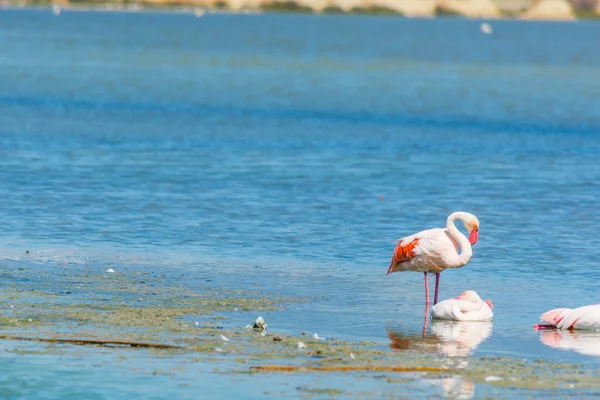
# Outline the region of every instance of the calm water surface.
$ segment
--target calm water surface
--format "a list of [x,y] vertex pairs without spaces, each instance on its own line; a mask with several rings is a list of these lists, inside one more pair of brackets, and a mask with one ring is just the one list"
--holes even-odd
[[[600,355],[547,347],[532,327],[542,312],[556,306],[574,307],[598,302],[599,249],[596,245],[600,188],[600,55],[596,48],[600,24],[494,22],[494,35],[482,35],[477,20],[408,20],[399,18],[256,15],[243,16],[64,12],[56,18],[50,11],[0,11],[0,237],[2,265],[9,268],[18,264],[176,270],[210,276],[228,288],[254,288],[317,299],[282,313],[264,314],[273,329],[317,331],[321,336],[389,342],[388,333],[415,335],[422,329],[424,295],[422,274],[406,273],[385,276],[395,239],[422,229],[443,226],[447,215],[459,209],[477,214],[482,226],[472,261],[465,268],[441,274],[441,298],[453,297],[470,288],[495,302],[495,318],[488,328],[473,327],[471,353],[580,362],[600,366]],[[31,370],[53,362],[19,358],[3,371],[9,381],[27,379]],[[99,388],[98,398],[137,393],[135,384],[120,392],[118,386]],[[188,391],[163,386],[157,396],[182,396]],[[75,388],[66,386],[48,397],[78,396]],[[13,388],[15,397],[32,393]],[[66,367],[65,374],[86,374]],[[55,379],[45,371],[38,379]],[[220,384],[239,394],[224,379]]]

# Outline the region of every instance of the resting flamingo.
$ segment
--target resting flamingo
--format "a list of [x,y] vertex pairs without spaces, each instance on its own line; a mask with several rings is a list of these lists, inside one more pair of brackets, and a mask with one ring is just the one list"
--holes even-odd
[[[447,268],[459,268],[467,264],[472,256],[472,246],[478,241],[479,221],[473,214],[458,211],[448,216],[446,223],[446,228],[436,228],[422,231],[413,235],[401,238],[394,251],[390,266],[386,275],[394,272],[409,271],[424,272],[425,284],[426,305],[427,309],[430,304],[429,298],[428,273],[436,273],[434,304],[437,304],[440,273]],[[469,240],[454,226],[457,219],[462,221],[469,234]]]
[[482,300],[478,294],[472,290],[467,290],[458,297],[441,301],[432,308],[432,319],[438,319],[460,321],[490,321],[493,317],[493,303],[489,300]]
[[[600,304],[599,304],[580,307],[575,309],[561,308],[551,310],[541,315],[540,320],[550,325],[550,327],[554,327],[560,330],[593,330],[600,331]],[[536,325],[533,327],[540,328],[549,327],[542,325]]]

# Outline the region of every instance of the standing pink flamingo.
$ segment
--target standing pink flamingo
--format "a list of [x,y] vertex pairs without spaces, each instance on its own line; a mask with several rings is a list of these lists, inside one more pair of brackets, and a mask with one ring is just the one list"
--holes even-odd
[[[415,271],[424,273],[425,283],[426,307],[428,308],[430,304],[429,298],[428,273],[436,273],[434,304],[437,304],[440,273],[447,268],[459,268],[467,264],[472,256],[472,246],[478,241],[479,220],[472,214],[465,212],[455,212],[448,216],[445,228],[436,228],[422,231],[413,235],[401,238],[395,249],[387,274],[400,271]],[[460,232],[454,224],[457,219],[462,221],[469,234],[469,240]]]

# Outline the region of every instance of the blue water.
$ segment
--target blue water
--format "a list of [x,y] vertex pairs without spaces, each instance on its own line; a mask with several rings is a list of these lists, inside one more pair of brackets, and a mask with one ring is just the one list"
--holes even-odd
[[597,208],[600,191],[600,53],[596,48],[600,24],[495,21],[493,35],[482,35],[478,21],[275,15],[207,15],[199,19],[187,14],[62,12],[30,11],[0,11],[0,263],[6,268],[22,263],[124,268],[180,270],[213,278],[228,288],[254,288],[315,299],[282,313],[264,314],[273,329],[318,331],[321,336],[388,341],[388,331],[415,336],[422,329],[424,299],[422,274],[406,273],[385,276],[396,238],[428,228],[444,226],[447,215],[456,210],[472,211],[481,221],[480,239],[468,266],[441,274],[441,298],[453,297],[470,288],[495,302],[491,335],[470,350],[473,355],[510,355],[522,358],[580,362],[600,366],[600,357],[547,347],[532,327],[542,312],[557,306],[574,307],[598,302],[599,250],[595,243],[600,217]]

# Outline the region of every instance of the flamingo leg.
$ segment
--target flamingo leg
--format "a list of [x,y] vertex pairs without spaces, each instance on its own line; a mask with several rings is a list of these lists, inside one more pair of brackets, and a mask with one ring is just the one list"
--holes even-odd
[[429,308],[430,304],[429,295],[428,281],[428,277],[427,272],[424,272],[425,288],[426,304],[426,308]]
[[423,330],[422,334],[423,338],[425,338],[427,333],[427,329],[429,316],[429,305],[427,305],[425,309],[424,316]]
[[435,288],[434,301],[434,305],[437,304],[438,300],[438,292],[440,277],[440,273],[436,273],[436,281]]

